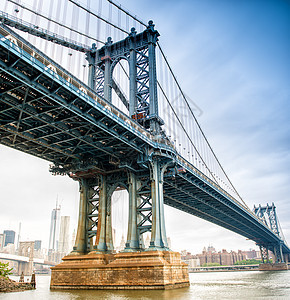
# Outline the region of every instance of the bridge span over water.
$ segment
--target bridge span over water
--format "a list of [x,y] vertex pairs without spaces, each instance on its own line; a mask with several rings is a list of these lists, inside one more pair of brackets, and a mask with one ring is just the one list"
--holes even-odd
[[[12,26],[41,37],[39,27],[21,27],[21,21],[6,15],[0,29],[0,143],[7,146],[52,162],[50,171],[57,175],[67,175],[80,183],[80,208],[77,235],[74,253],[83,254],[95,251],[107,253],[113,250],[111,219],[111,195],[118,187],[129,191],[129,220],[127,241],[125,251],[141,251],[144,247],[142,236],[146,231],[151,233],[150,250],[168,250],[164,217],[164,204],[168,205],[226,228],[256,242],[261,248],[263,261],[268,261],[267,250],[273,250],[277,262],[284,262],[290,251],[282,236],[274,205],[260,206],[251,211],[240,197],[228,178],[208,143],[187,102],[187,110],[192,113],[182,121],[182,117],[158,80],[156,65],[156,48],[163,53],[158,43],[159,34],[151,20],[140,34],[133,28],[124,39],[114,43],[110,37],[100,48],[94,46],[80,49],[85,52],[88,65],[88,85],[81,81],[6,25]],[[125,93],[113,75],[115,67],[123,60],[128,63],[129,95]],[[113,93],[122,104],[122,109],[113,104]],[[191,148],[186,155],[182,149],[183,144],[188,144]],[[43,38],[53,41],[53,36],[46,31]],[[201,152],[207,146],[208,153]],[[54,42],[62,43],[58,37]],[[176,138],[172,140],[172,134],[177,134]]]

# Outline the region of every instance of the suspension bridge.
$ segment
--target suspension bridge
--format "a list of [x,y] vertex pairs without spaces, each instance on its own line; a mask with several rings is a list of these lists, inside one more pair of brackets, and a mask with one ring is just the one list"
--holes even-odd
[[[148,286],[162,288],[169,286],[183,286],[189,283],[186,268],[178,259],[178,255],[168,249],[164,216],[164,204],[168,205],[226,228],[256,242],[261,250],[263,262],[268,266],[270,249],[275,255],[276,263],[282,265],[288,259],[290,250],[283,236],[274,205],[258,206],[250,210],[231,182],[214,153],[193,112],[194,108],[190,105],[177,80],[159,43],[159,34],[152,21],[144,22],[115,2],[100,0],[92,6],[89,0],[86,4],[70,0],[48,1],[36,0],[32,6],[26,1],[7,0],[0,14],[0,143],[51,162],[50,172],[55,175],[67,175],[80,183],[79,217],[76,241],[73,252],[64,258],[64,262],[52,270],[51,288],[84,287],[104,288],[122,286],[137,288]],[[111,196],[116,189],[127,189],[129,194],[129,209],[128,232],[125,252],[117,254],[112,259],[113,247],[111,216]],[[86,278],[93,274],[92,265],[98,268],[97,278],[84,280],[82,276],[78,276],[81,267],[86,269]],[[152,268],[160,267],[155,277],[143,272],[150,260]],[[151,234],[150,248],[144,251],[143,235],[146,231]],[[128,271],[123,265],[131,265],[132,278],[124,279]],[[114,268],[114,279],[109,279],[108,268]],[[168,279],[168,272],[176,268],[176,274]]]

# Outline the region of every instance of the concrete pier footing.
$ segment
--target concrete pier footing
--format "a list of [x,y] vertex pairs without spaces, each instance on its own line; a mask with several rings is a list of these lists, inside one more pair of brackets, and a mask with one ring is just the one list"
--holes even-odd
[[63,262],[56,266],[51,268],[51,289],[168,289],[185,287],[189,286],[189,282],[188,267],[185,263],[181,262],[180,253],[168,251],[147,251],[143,252],[126,252],[114,254],[109,254],[91,253],[86,255],[72,256],[67,256],[63,258]]
[[275,271],[284,270],[288,270],[288,266],[287,263],[264,263],[259,265],[259,270],[262,271]]

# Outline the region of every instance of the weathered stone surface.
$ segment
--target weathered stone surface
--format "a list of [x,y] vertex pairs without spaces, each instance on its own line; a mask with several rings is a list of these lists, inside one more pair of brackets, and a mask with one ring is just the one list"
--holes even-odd
[[22,283],[16,282],[8,278],[7,278],[0,276],[0,293],[3,292],[16,292],[20,291],[31,290],[35,288],[31,283],[26,283],[28,282]]
[[51,281],[51,289],[163,289],[183,287],[189,286],[188,268],[186,264],[180,261],[180,253],[168,251],[147,251],[145,252],[127,252],[115,254],[116,255],[91,253],[87,255],[75,256],[67,256],[63,258],[63,262],[52,268]]
[[275,264],[269,263],[264,263],[259,265],[259,270],[262,271],[273,271],[284,270],[288,270],[288,265],[285,263],[273,263]]

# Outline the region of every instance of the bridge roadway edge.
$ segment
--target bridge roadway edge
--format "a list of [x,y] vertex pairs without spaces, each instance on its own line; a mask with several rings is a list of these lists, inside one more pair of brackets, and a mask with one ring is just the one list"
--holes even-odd
[[105,254],[93,252],[85,255],[69,255],[63,258],[63,262],[56,266],[51,268],[51,281],[50,290],[75,289],[168,289],[189,287],[189,276],[187,264],[181,261],[180,253],[169,251],[144,251],[142,252],[122,252],[115,254]]

